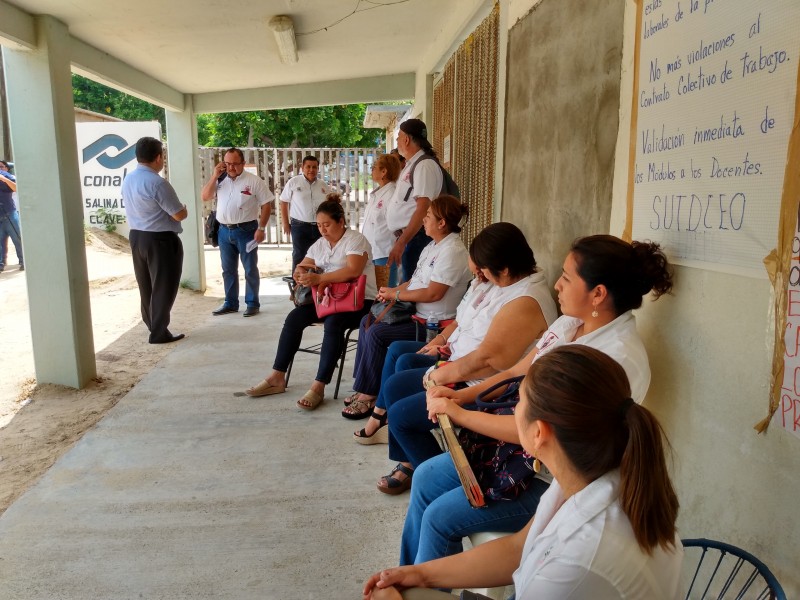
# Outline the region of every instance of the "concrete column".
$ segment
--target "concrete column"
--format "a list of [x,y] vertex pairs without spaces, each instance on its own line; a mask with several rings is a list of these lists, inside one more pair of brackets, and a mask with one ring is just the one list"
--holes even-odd
[[35,368],[38,383],[54,383],[80,388],[87,384],[96,374],[86,257],[84,243],[83,214],[73,107],[70,62],[70,36],[65,24],[49,16],[37,16],[35,20],[37,47],[33,50],[3,50],[11,136],[15,152],[15,169],[18,180],[23,242]]
[[204,256],[203,209],[200,192],[197,132],[195,115],[193,111],[193,101],[191,95],[185,95],[185,109],[181,112],[166,110],[166,121],[169,171],[169,180],[177,192],[180,199],[187,205],[189,214],[182,223],[183,231],[181,238],[184,248],[184,260],[181,280],[187,282],[192,289],[204,291],[206,287]]

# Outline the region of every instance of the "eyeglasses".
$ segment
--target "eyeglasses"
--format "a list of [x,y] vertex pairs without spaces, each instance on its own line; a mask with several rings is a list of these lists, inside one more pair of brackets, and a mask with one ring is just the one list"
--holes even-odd
[[239,162],[237,163],[225,162],[223,163],[227,166],[225,167],[237,167],[243,165],[244,163]]

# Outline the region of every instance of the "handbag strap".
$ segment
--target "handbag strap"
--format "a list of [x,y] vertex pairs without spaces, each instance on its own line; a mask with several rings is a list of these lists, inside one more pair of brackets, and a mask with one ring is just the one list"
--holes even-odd
[[[487,409],[510,408],[515,406],[519,402],[518,393],[519,387],[525,376],[519,376],[501,381],[479,394],[475,401],[475,405],[479,408]],[[504,386],[507,386],[500,396],[495,399],[486,399],[491,393]]]
[[389,302],[379,314],[377,317],[374,317],[374,320],[370,321],[369,317],[365,326],[365,331],[372,325],[381,321],[395,303],[396,301],[395,299],[391,299]]

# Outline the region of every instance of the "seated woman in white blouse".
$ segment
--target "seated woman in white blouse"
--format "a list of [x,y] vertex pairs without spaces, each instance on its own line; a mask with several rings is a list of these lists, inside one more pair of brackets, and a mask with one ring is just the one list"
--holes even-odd
[[[294,308],[287,316],[280,336],[272,373],[260,383],[246,390],[247,395],[254,397],[283,393],[286,389],[286,372],[300,346],[304,329],[313,324],[322,321],[325,326],[317,374],[307,393],[297,401],[297,406],[305,410],[313,410],[323,401],[325,385],[331,381],[343,341],[343,334],[346,329],[357,327],[364,315],[368,312],[376,293],[374,268],[371,259],[370,244],[362,234],[347,227],[341,202],[337,199],[330,199],[320,204],[316,212],[316,222],[322,236],[309,249],[304,259],[296,266],[294,280],[305,286],[316,286],[353,280],[362,274],[366,275],[365,300],[363,310],[330,314],[321,321],[317,316],[314,303]],[[322,268],[323,274],[308,272],[311,267]]]
[[[424,233],[433,240],[422,251],[415,270],[410,280],[397,287],[380,287],[377,298],[381,302],[399,301],[415,303],[416,316],[425,321],[432,317],[438,322],[452,319],[472,277],[468,264],[468,252],[459,235],[462,221],[468,213],[468,208],[459,199],[449,195],[441,195],[432,201],[423,220]],[[381,321],[373,323],[373,315],[367,315],[361,322],[355,359],[353,394],[345,401],[346,407],[341,413],[345,418],[358,419],[370,417],[380,388],[381,374],[388,347],[394,341],[424,339],[426,331],[411,320],[404,322],[388,324]]]
[[667,471],[662,429],[652,413],[634,402],[624,368],[600,351],[584,345],[563,345],[534,361],[521,387],[520,400],[514,416],[520,440],[526,451],[550,469],[555,480],[542,497],[535,517],[520,532],[481,545],[469,551],[429,562],[384,570],[373,575],[364,585],[363,598],[372,600],[453,598],[444,592],[406,588],[467,588],[515,585],[516,600],[646,598],[650,600],[679,599],[679,582],[683,550],[675,528],[679,504]]

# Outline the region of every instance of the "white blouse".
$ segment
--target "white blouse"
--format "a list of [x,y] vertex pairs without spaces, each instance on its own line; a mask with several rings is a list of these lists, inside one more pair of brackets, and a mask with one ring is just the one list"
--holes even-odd
[[315,266],[320,267],[326,273],[335,271],[344,268],[347,262],[347,255],[362,255],[367,254],[367,260],[362,273],[367,275],[365,295],[365,299],[373,299],[377,294],[374,265],[372,265],[370,244],[362,234],[347,227],[341,239],[333,246],[323,237],[316,240],[309,249],[306,256],[314,260]]
[[389,230],[386,220],[386,203],[391,199],[396,187],[396,182],[388,182],[388,183],[372,191],[365,211],[362,233],[371,244],[373,260],[387,258],[396,240],[393,232]]
[[458,234],[452,232],[438,243],[432,241],[423,249],[407,289],[412,290],[427,288],[432,281],[449,286],[443,297],[436,302],[416,302],[417,315],[425,319],[433,315],[440,321],[453,318],[466,289],[472,277],[468,264],[468,252]]
[[539,600],[549,598],[572,600],[616,600],[623,599],[674,600],[684,597],[680,593],[680,577],[683,555],[680,539],[676,536],[674,549],[666,550],[657,545],[649,555],[639,547],[629,520],[619,504],[620,475],[617,469],[602,476],[566,500],[558,482],[554,481],[541,498],[524,546],[519,567],[513,576],[517,600]]

